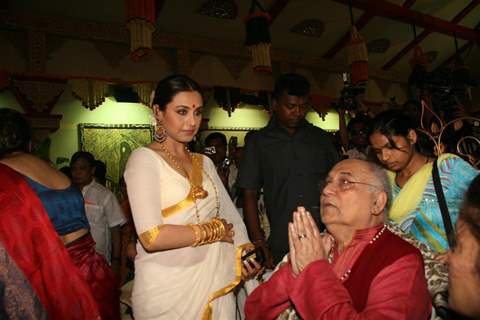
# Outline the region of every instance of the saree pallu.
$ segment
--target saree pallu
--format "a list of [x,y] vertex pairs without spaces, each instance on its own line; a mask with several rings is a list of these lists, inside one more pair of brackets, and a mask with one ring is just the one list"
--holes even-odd
[[[426,244],[436,253],[445,253],[449,248],[442,217],[432,178],[432,163],[427,163],[419,170],[400,188],[395,181],[396,173],[387,171],[391,185],[393,201],[389,213],[389,217],[404,233],[410,233],[417,239]],[[456,223],[464,194],[470,182],[479,173],[472,166],[454,154],[442,154],[437,161],[441,183],[452,224]]]
[[100,313],[103,320],[120,319],[119,292],[116,278],[111,269],[108,265],[104,257],[95,252],[95,243],[90,233],[86,235],[67,245],[67,250],[70,256],[91,289],[92,295],[97,302]]
[[[35,319],[48,317],[50,319],[100,319],[97,304],[92,296],[90,288],[69,256],[48,217],[39,199],[20,174],[0,163],[0,243],[4,249],[0,267],[16,271],[18,281],[12,281],[12,272],[1,283],[0,315],[5,318],[14,317],[20,312],[25,311],[20,318],[25,319]],[[15,315],[8,312],[10,307],[14,306]],[[35,309],[33,313],[26,311]],[[30,303],[35,303],[33,309]],[[15,290],[15,294],[9,295]]]

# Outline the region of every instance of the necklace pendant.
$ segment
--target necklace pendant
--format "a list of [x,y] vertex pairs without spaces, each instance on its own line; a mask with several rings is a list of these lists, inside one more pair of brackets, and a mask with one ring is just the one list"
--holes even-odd
[[208,192],[200,186],[193,186],[192,189],[192,193],[194,198],[197,199],[203,199],[207,197],[208,196]]

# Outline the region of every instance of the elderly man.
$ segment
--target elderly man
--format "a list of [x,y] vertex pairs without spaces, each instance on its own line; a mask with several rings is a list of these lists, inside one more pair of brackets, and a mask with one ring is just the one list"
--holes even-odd
[[418,250],[389,231],[385,224],[386,214],[390,193],[387,179],[382,169],[371,163],[361,160],[344,160],[337,164],[329,173],[320,198],[322,220],[326,225],[328,233],[320,234],[309,212],[300,207],[293,215],[293,222],[289,226],[289,261],[273,274],[271,278],[256,289],[248,298],[245,308],[248,319],[274,319],[281,314],[285,315],[291,309],[304,319],[427,319],[431,311],[431,304],[424,273],[422,256]]

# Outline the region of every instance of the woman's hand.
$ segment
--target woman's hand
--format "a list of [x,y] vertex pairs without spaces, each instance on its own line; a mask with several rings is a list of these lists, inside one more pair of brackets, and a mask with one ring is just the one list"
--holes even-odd
[[264,271],[264,267],[260,264],[253,258],[250,258],[246,260],[243,260],[242,267],[242,280],[245,281],[249,280],[255,277],[260,274]]
[[327,259],[329,253],[334,244],[334,240],[332,236],[328,234],[320,234],[315,222],[310,213],[302,207],[298,207],[297,211],[294,212],[294,222],[289,225],[290,261],[294,275],[298,275],[312,262],[323,259]]
[[224,237],[219,241],[223,242],[227,242],[233,244],[233,238],[235,234],[233,227],[233,224],[229,223],[224,219],[219,219],[224,225],[225,229],[225,233]]

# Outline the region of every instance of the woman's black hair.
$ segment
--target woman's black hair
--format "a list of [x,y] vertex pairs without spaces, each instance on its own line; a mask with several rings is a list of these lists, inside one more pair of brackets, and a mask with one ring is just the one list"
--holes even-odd
[[160,81],[157,85],[154,96],[152,105],[158,105],[160,110],[164,111],[167,104],[171,102],[175,95],[181,92],[191,92],[195,91],[200,93],[200,88],[198,84],[192,79],[187,76],[179,74],[175,74],[165,78]]
[[428,136],[428,135],[418,130],[416,126],[410,118],[402,112],[395,110],[388,110],[379,114],[374,118],[370,127],[368,135],[369,137],[376,132],[383,134],[388,140],[390,145],[395,149],[400,150],[394,141],[392,136],[401,136],[406,138],[411,129],[417,133],[417,141],[414,146],[417,152],[428,157],[434,157],[434,143]]
[[11,153],[16,151],[29,152],[29,146],[31,139],[31,128],[29,123],[25,116],[19,112],[8,108],[0,108],[0,159]]
[[96,166],[96,162],[94,157],[90,152],[82,151],[78,151],[73,154],[73,155],[70,162],[70,167],[73,167],[73,165],[77,160],[82,159],[86,160],[91,168],[95,168]]

